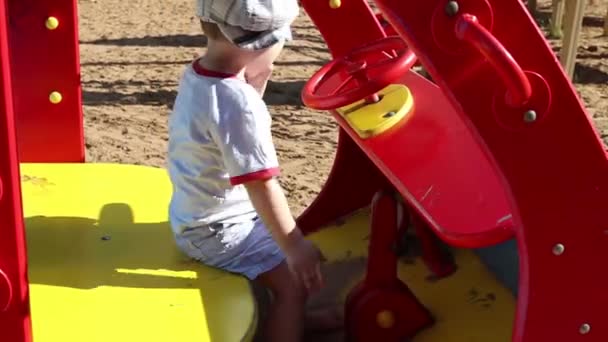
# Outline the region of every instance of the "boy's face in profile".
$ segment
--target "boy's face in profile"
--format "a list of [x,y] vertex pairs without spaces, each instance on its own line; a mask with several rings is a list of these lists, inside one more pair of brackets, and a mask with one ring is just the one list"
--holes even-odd
[[257,90],[259,94],[263,96],[268,81],[272,75],[273,65],[283,48],[284,42],[279,42],[267,48],[256,50],[241,48],[232,42],[225,36],[216,24],[201,21],[201,28],[208,41],[208,53],[221,60],[231,60],[244,67],[244,76],[247,82]]
[[251,85],[263,96],[266,88],[267,83],[272,75],[274,62],[278,57],[283,48],[284,42],[279,42],[268,48],[256,52],[260,52],[247,64],[245,75],[248,83]]

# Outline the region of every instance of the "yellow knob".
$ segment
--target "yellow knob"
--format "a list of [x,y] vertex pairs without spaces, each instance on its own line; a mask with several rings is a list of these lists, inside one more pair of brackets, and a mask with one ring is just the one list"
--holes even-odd
[[54,104],[57,104],[61,102],[62,101],[62,97],[61,93],[57,92],[58,91],[54,91],[50,93],[49,97],[49,101]]
[[386,310],[382,310],[384,311],[379,312],[376,317],[377,324],[382,328],[387,329],[393,327],[395,323],[395,319],[394,314],[390,311]]
[[332,9],[336,9],[340,7],[341,5],[341,0],[330,0],[329,3],[329,4]]
[[59,22],[57,18],[52,16],[48,18],[47,17],[46,24],[47,29],[51,30],[55,30],[59,25]]

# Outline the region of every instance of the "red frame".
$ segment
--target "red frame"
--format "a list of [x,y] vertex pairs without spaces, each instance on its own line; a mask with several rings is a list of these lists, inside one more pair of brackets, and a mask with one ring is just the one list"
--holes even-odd
[[0,7],[0,130],[0,155],[3,159],[0,163],[0,216],[2,223],[0,228],[0,330],[2,334],[2,340],[20,342],[28,342],[32,341],[29,305],[29,293],[27,276],[26,251],[21,202],[20,181],[14,128],[11,79],[6,29],[7,25],[5,7],[3,3]]
[[[72,0],[52,1],[26,0],[6,0],[9,20],[9,50],[11,57],[11,70],[13,77],[12,82],[14,94],[27,94],[27,96],[16,96],[14,100],[15,120],[18,133],[17,138],[20,162],[83,162],[85,157],[81,92],[78,28],[77,2]],[[49,100],[49,96],[54,90],[62,94],[62,102],[53,105]],[[45,25],[47,18],[56,17],[59,23],[57,29],[49,30]]]
[[[515,232],[520,252],[520,287],[513,341],[605,341],[608,337],[604,309],[608,304],[608,277],[598,267],[608,258],[606,235],[608,204],[608,158],[593,123],[540,31],[521,2],[517,0],[459,0],[460,13],[473,14],[486,31],[471,32],[457,24],[459,16],[448,16],[445,10],[448,0],[409,1],[395,0],[376,0],[385,17],[413,50],[445,95],[451,106],[471,131],[479,147],[494,168],[513,212],[511,222],[504,230]],[[22,1],[11,0],[0,7],[0,59],[0,216],[5,223],[0,228],[0,303],[11,299],[6,311],[0,312],[0,330],[9,341],[31,342],[25,242],[11,90],[15,94],[21,161],[83,161],[82,128],[75,1],[39,3],[34,0]],[[401,179],[388,178],[394,168],[380,164],[384,157],[374,160],[371,156],[386,150],[363,144],[342,127],[335,164],[324,190],[298,221],[309,232],[328,222],[369,204],[376,190],[400,184]],[[334,57],[341,57],[353,48],[386,36],[375,15],[363,0],[344,0],[338,13],[329,8],[328,1],[302,0],[303,5],[325,39]],[[407,193],[406,187],[397,189],[440,237],[455,243],[476,245],[499,240],[508,236],[486,235],[479,240],[453,235],[454,231],[437,229],[430,215],[418,205],[419,199]],[[41,55],[48,56],[50,64],[31,69],[23,61]],[[60,19],[60,28],[48,35],[43,22],[50,14]],[[56,89],[64,95],[63,103],[53,106],[48,103],[48,92]],[[41,69],[44,76],[33,89],[25,87]],[[347,14],[348,21],[336,20],[336,13]],[[517,84],[530,82],[531,94]],[[507,88],[521,95],[506,98]],[[11,13],[12,23],[7,23],[5,9]],[[486,39],[486,44],[473,45],[479,38]],[[350,191],[355,183],[362,184],[355,193]],[[566,131],[575,139],[563,139]],[[563,253],[556,247],[559,243],[565,247]],[[55,49],[66,54],[52,54]],[[13,60],[9,67],[9,53]]]
[[[454,31],[455,19],[444,14],[447,1],[421,1],[405,3],[397,0],[375,0],[386,17],[411,47],[462,118],[471,124],[480,145],[498,167],[505,189],[510,189],[514,226],[520,253],[520,287],[513,341],[605,341],[608,337],[605,309],[608,304],[608,276],[598,268],[608,259],[606,234],[608,205],[608,160],[600,138],[574,89],[558,63],[549,45],[521,1],[491,0],[459,0],[460,12],[493,19],[491,33],[507,52],[511,54],[532,84],[532,99],[525,105],[514,108],[504,103],[505,83],[500,77],[505,72],[496,72],[497,63],[487,63],[487,58],[501,57],[492,54],[487,57],[473,49],[465,48],[457,55],[451,50],[438,46],[438,40],[452,44],[456,39]],[[525,121],[527,109],[536,109],[536,122]],[[564,254],[559,254],[558,244],[565,246]],[[563,139],[564,131],[576,139]]]

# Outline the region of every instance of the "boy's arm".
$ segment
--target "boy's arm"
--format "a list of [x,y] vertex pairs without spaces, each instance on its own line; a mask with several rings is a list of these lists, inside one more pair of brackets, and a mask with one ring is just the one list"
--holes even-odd
[[288,264],[293,273],[301,280],[309,291],[319,289],[322,285],[322,277],[320,269],[321,254],[319,250],[309,241],[304,238],[295,221],[290,211],[284,194],[278,182],[272,177],[265,180],[257,180],[244,183],[254,207],[279,246],[286,254]]
[[303,238],[289,209],[283,192],[277,181],[273,177],[266,180],[256,180],[244,184],[248,192],[250,198],[258,214],[265,224],[283,251],[289,250],[292,245]]
[[[278,161],[271,134],[271,118],[264,103],[258,94],[243,92],[240,97],[227,92],[225,101],[234,101],[234,110],[224,110],[215,123],[210,126],[210,133],[221,152],[232,185],[244,185],[247,190],[252,204],[276,242],[285,254],[289,268],[308,290],[314,290],[320,286],[322,280],[320,270],[321,255],[318,249],[308,240],[304,238],[290,212],[287,201],[279,184],[273,177],[279,174]],[[243,96],[248,100],[240,104]],[[252,87],[247,90],[253,92]]]

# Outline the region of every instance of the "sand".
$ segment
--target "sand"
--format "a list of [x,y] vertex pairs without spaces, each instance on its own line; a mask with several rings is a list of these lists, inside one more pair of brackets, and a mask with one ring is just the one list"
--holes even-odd
[[[79,0],[79,7],[82,74],[87,162],[119,162],[164,167],[167,139],[167,118],[175,97],[178,79],[185,65],[204,50],[205,40],[200,31],[194,12],[194,0],[153,1],[149,0]],[[300,101],[300,89],[310,76],[330,58],[324,42],[304,11],[293,26],[294,37],[276,63],[275,73],[265,96],[274,120],[273,133],[283,171],[280,181],[286,191],[294,214],[299,214],[314,197],[323,185],[333,161],[337,135],[337,125],[327,113],[306,109]],[[608,38],[601,37],[605,6],[588,6],[578,57],[576,86],[604,139],[608,140],[608,59]],[[542,1],[540,20],[544,22],[549,15],[548,1]],[[551,40],[552,45],[559,51],[559,41]]]
[[[118,162],[165,167],[165,152],[167,141],[167,118],[175,97],[178,79],[185,65],[195,57],[203,52],[205,39],[194,16],[194,1],[184,0],[165,2],[146,0],[123,1],[117,0],[80,0],[80,36],[87,162]],[[306,16],[302,15],[294,25],[295,39],[289,44],[276,64],[276,70],[265,97],[273,117],[273,132],[283,172],[281,182],[287,193],[295,214],[299,213],[316,194],[326,178],[333,160],[337,136],[337,126],[328,114],[303,108],[300,98],[300,91],[305,81],[322,65],[328,61],[329,55],[321,38]]]

